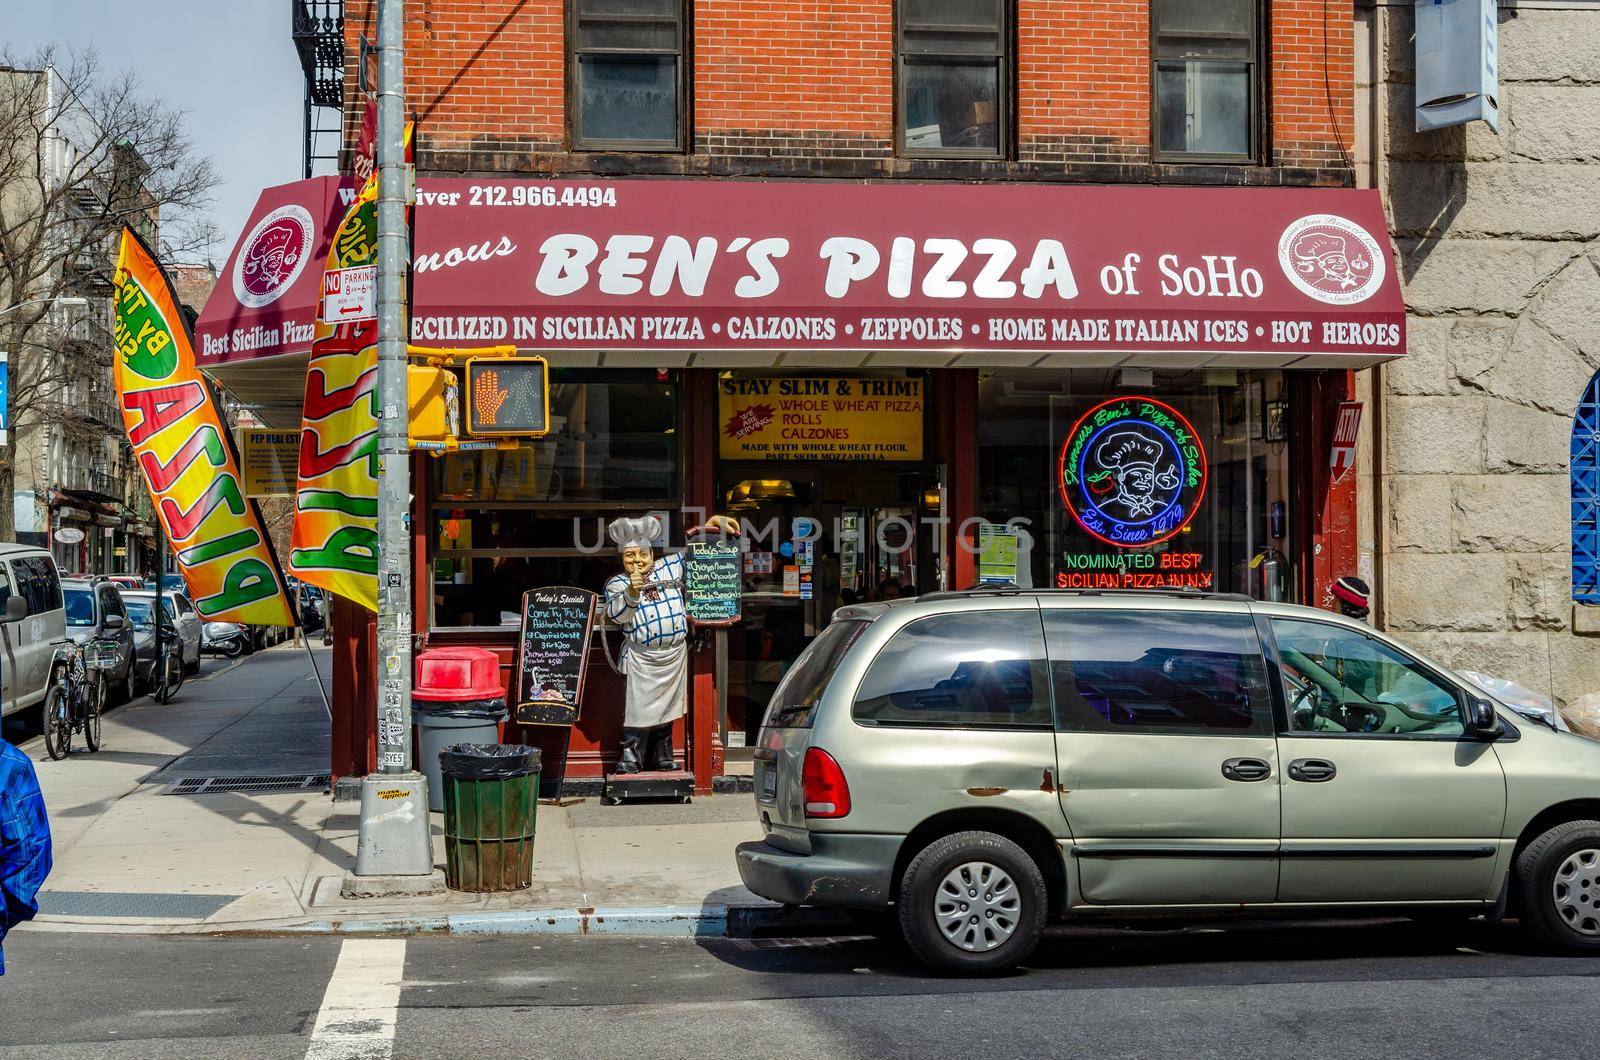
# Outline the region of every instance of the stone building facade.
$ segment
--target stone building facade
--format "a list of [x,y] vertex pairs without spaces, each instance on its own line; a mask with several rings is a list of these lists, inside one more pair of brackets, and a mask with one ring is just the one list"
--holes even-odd
[[1571,588],[1571,517],[1568,460],[1574,409],[1600,364],[1600,4],[1502,1],[1499,9],[1500,132],[1482,123],[1424,134],[1414,132],[1412,4],[1357,5],[1358,171],[1385,192],[1409,313],[1409,356],[1363,374],[1369,412],[1362,540],[1363,566],[1376,583],[1378,622],[1447,664],[1513,678],[1567,703],[1600,689],[1600,609],[1574,606]]

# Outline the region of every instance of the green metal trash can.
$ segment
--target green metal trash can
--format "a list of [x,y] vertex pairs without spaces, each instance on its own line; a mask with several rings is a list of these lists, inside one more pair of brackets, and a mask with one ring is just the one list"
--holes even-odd
[[457,744],[440,751],[446,855],[446,882],[449,889],[471,892],[501,892],[527,888],[531,884],[540,766],[540,750],[524,745]]

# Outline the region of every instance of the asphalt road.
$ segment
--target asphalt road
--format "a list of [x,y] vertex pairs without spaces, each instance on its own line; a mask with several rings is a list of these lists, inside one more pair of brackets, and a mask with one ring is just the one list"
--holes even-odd
[[967,981],[930,977],[893,948],[867,940],[664,940],[538,937],[368,939],[117,936],[21,930],[5,944],[10,973],[0,980],[0,1056],[254,1057],[437,1056],[706,1057],[945,1057],[1150,1056],[1517,1057],[1593,1055],[1600,1046],[1600,960],[1544,957],[1527,952],[1514,928],[1475,924],[1443,929],[1390,920],[1342,924],[1257,924],[1156,931],[1054,929],[1028,970],[1002,979]]

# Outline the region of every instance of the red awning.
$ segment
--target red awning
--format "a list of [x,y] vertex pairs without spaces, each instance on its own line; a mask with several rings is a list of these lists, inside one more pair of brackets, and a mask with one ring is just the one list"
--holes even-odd
[[[1404,353],[1404,307],[1379,194],[1369,190],[1145,186],[771,182],[696,180],[556,181],[442,178],[421,181],[415,215],[413,341],[435,345],[511,345],[556,354],[554,362],[622,365],[963,365],[1365,366]],[[264,191],[197,326],[200,363],[212,367],[308,351],[327,239],[349,191],[334,177]]]

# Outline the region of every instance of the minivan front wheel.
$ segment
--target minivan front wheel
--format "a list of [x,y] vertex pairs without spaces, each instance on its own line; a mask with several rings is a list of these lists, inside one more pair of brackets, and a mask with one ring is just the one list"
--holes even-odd
[[1521,904],[1521,922],[1544,942],[1562,950],[1600,954],[1600,821],[1580,820],[1557,825],[1533,841],[1519,855],[1516,866]]
[[1026,959],[1037,945],[1045,924],[1047,888],[1039,867],[1021,847],[1003,836],[979,830],[949,835],[929,845],[913,859],[904,873],[897,902],[905,940],[919,959],[936,969],[973,974],[1007,971]]

